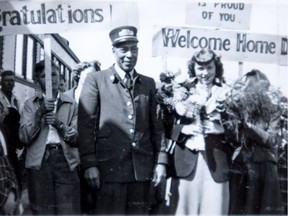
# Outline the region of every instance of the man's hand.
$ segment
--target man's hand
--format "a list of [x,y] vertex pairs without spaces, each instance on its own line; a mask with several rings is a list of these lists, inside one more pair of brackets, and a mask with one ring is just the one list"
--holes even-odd
[[89,185],[94,188],[100,188],[100,172],[98,168],[96,167],[91,167],[87,169],[86,169],[84,173],[84,177],[86,181],[88,184]]
[[52,112],[53,111],[55,107],[54,100],[52,99],[45,99],[41,104],[39,108],[39,112],[43,115],[49,112]]
[[152,181],[154,182],[154,187],[156,187],[158,185],[166,179],[166,165],[162,164],[157,164],[155,168],[153,177]]
[[60,120],[59,120],[54,112],[49,112],[45,114],[45,121],[46,123],[51,125],[56,128],[61,124]]

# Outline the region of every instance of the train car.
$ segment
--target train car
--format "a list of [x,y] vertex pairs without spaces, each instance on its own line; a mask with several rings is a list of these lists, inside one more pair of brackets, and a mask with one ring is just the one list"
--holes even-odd
[[[15,72],[16,76],[16,81],[14,91],[15,94],[22,104],[23,104],[25,100],[35,94],[36,85],[34,82],[34,76],[33,69],[36,63],[37,62],[44,59],[44,35],[19,34],[17,35],[10,35],[0,36],[0,70],[11,70]],[[61,73],[64,77],[66,81],[66,90],[70,89],[73,85],[73,69],[80,60],[73,51],[69,48],[69,41],[57,34],[51,34],[47,36],[51,39],[51,52],[52,59],[60,68]]]

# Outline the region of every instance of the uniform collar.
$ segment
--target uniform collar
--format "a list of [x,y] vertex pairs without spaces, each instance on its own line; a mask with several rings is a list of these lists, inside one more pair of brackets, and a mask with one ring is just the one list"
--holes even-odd
[[[112,74],[111,73],[109,78],[110,80],[113,84],[121,83],[124,87],[123,80],[123,79],[125,75],[124,73],[123,78],[121,78],[115,67],[115,65],[113,65],[108,69],[110,69]],[[137,72],[134,68],[133,72],[133,76],[132,77],[136,84],[137,83],[141,84],[141,75],[137,73]],[[124,71],[121,72],[125,73]]]
[[[118,64],[114,64],[114,67],[116,71],[119,75],[121,79],[124,79],[125,75],[127,72],[124,71],[120,68]],[[131,78],[132,77],[133,79],[134,72],[134,68],[133,70],[129,72]]]

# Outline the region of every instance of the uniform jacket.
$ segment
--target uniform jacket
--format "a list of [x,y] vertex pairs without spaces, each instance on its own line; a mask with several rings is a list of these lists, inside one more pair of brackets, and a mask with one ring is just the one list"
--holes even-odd
[[156,118],[155,83],[153,79],[134,72],[134,86],[131,92],[127,89],[114,68],[110,67],[109,69],[95,73],[89,73],[86,79],[80,96],[78,122],[81,162],[84,169],[94,166],[97,166],[100,170],[102,181],[119,182],[146,181],[152,178],[153,169],[156,163],[167,163],[167,156],[165,150],[164,135],[163,124]]
[[[45,151],[46,143],[46,139],[48,134],[49,128],[47,123],[46,125],[44,118],[42,118],[41,123],[37,124],[35,120],[35,115],[40,105],[40,101],[42,98],[37,95],[25,101],[23,109],[22,109],[20,125],[20,138],[22,142],[26,144],[27,148],[26,159],[25,164],[26,168],[36,169],[37,170],[41,169],[41,166]],[[77,132],[77,105],[75,101],[71,98],[63,93],[59,92],[60,96],[58,101],[56,114],[60,121],[65,124],[65,128],[59,135],[61,141],[61,145],[63,149],[64,155],[71,171],[75,169],[80,162],[78,149],[77,142],[78,133]]]

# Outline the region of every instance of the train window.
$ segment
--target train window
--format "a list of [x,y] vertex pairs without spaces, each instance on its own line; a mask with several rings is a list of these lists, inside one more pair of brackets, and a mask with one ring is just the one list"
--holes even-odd
[[0,36],[0,70],[4,68],[2,68],[3,64],[3,50],[4,40],[4,36]]
[[22,69],[23,61],[23,57],[22,59],[23,53],[24,37],[23,35],[17,35],[16,40],[16,52],[15,56],[16,54],[15,63],[15,72],[17,76],[23,77]]
[[26,63],[27,64],[26,69],[26,79],[31,80],[33,79],[33,75],[34,59],[34,55],[32,55],[36,52],[34,52],[34,48],[35,44],[33,39],[29,37],[28,36],[27,50],[27,54],[29,53],[29,55],[27,55]]
[[42,47],[41,46],[40,51],[39,61],[44,60],[44,48]]
[[[34,68],[36,63],[44,59],[45,55],[44,50],[44,44],[43,40],[44,36],[41,34],[18,34],[20,35],[6,36],[9,37],[5,42],[4,36],[0,36],[0,69],[5,67],[14,70],[18,78],[20,78],[19,81],[27,83],[23,81],[26,80],[29,85],[33,82],[34,78]],[[79,61],[79,60],[72,50],[70,50],[68,44],[62,42],[60,37],[56,34],[52,34],[51,37],[52,43],[52,47],[51,60],[59,66],[60,72],[66,79],[67,89],[73,88],[72,69]]]

